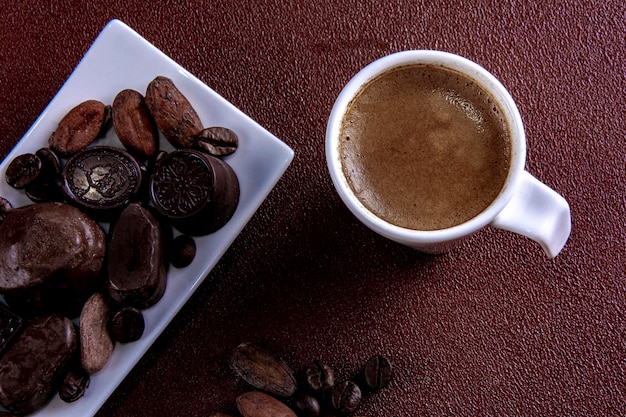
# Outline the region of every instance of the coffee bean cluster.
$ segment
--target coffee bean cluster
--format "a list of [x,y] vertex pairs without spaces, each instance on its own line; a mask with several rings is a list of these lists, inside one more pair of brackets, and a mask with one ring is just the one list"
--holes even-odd
[[[382,355],[374,355],[365,362],[357,376],[352,380],[337,381],[332,367],[323,361],[315,360],[307,366],[296,376],[285,362],[276,354],[261,346],[253,343],[243,343],[235,349],[231,358],[231,365],[237,375],[259,391],[249,391],[236,399],[238,412],[244,417],[297,417],[349,416],[358,410],[364,396],[385,388],[393,378],[393,368],[389,359]],[[209,417],[229,417],[226,413],[214,413]]]

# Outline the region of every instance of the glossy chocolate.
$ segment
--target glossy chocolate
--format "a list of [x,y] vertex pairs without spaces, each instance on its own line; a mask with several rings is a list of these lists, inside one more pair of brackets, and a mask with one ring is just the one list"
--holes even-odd
[[31,322],[21,335],[0,359],[0,405],[13,412],[24,414],[37,410],[47,402],[55,392],[67,369],[70,359],[76,354],[78,346],[76,329],[72,321],[65,317],[57,315],[39,317]]
[[122,213],[114,225],[108,247],[109,253],[107,264],[108,276],[108,292],[113,299],[123,304],[139,308],[146,308],[156,303],[162,296],[165,290],[167,274],[163,253],[163,235],[160,223],[147,209],[136,203],[131,203]]
[[192,150],[178,150],[166,155],[159,160],[150,180],[149,190],[152,203],[159,213],[169,219],[176,228],[182,232],[194,236],[205,235],[216,231],[226,224],[235,212],[239,199],[239,183],[236,175],[232,168],[224,161],[204,153]]
[[5,219],[0,225],[0,292],[10,306],[22,314],[35,315],[39,313],[59,312],[72,316],[81,310],[82,304],[97,283],[98,277],[104,261],[105,251],[105,236],[103,231],[93,220],[76,208],[62,203],[44,203],[30,205],[10,210]]
[[98,146],[89,148],[77,154],[68,160],[63,172],[64,182],[63,190],[70,201],[77,205],[90,211],[107,211],[123,207],[135,198],[140,188],[142,179],[141,168],[138,162],[127,152],[119,148],[104,146]]

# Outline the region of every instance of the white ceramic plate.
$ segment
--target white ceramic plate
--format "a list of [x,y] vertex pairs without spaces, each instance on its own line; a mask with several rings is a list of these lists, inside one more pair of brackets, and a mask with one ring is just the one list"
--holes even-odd
[[[238,151],[224,159],[232,166],[240,182],[240,201],[234,216],[223,228],[211,235],[196,238],[197,255],[192,264],[183,269],[170,268],[167,288],[163,297],[156,305],[144,311],[146,323],[145,333],[139,341],[128,344],[118,344],[105,368],[93,375],[84,397],[71,404],[64,403],[56,395],[48,405],[34,414],[39,417],[64,416],[86,417],[94,415],[203,281],[273,188],[293,159],[294,151],[120,21],[114,19],[105,27],[62,88],[16,146],[0,165],[0,195],[7,199],[16,207],[32,203],[22,192],[12,189],[3,181],[7,165],[15,156],[47,146],[48,137],[55,129],[60,119],[74,106],[87,99],[95,99],[110,104],[119,90],[131,88],[144,93],[148,83],[158,75],[169,77],[194,106],[205,126],[225,126],[236,132],[240,140]],[[99,144],[120,144],[111,128],[107,135]],[[161,136],[161,149],[172,150],[171,146]]]

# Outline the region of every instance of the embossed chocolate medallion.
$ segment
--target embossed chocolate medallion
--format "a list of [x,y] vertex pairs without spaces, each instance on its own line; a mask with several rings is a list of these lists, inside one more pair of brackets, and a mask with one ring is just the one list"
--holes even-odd
[[179,231],[194,236],[209,234],[224,226],[234,213],[239,201],[239,183],[236,175],[232,168],[224,161],[202,152],[187,149],[174,151],[160,158],[151,177],[149,189],[151,201],[157,211],[170,220]]
[[77,154],[68,161],[64,170],[64,191],[70,200],[88,209],[105,210],[116,208],[126,204],[138,193],[141,183],[141,171],[138,162],[127,152],[117,148],[102,146],[89,148]]
[[192,214],[200,209],[212,199],[213,171],[203,157],[195,153],[183,152],[175,152],[168,156],[164,163],[160,165],[154,176],[152,189],[155,205],[168,216],[177,217],[183,217]]

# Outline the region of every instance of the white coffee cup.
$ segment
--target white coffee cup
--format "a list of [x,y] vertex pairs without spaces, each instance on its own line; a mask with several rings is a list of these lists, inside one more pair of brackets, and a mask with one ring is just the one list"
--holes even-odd
[[[511,96],[502,84],[484,68],[466,58],[446,52],[427,50],[411,50],[392,54],[376,60],[357,73],[341,91],[332,109],[327,126],[325,148],[328,166],[333,183],[342,200],[354,215],[369,228],[387,238],[424,252],[436,254],[446,252],[483,227],[490,226],[515,232],[528,237],[539,243],[551,259],[561,251],[569,237],[571,229],[571,218],[569,205],[563,197],[525,171],[526,143],[524,128],[518,109]],[[437,64],[464,74],[479,84],[495,99],[510,127],[512,154],[510,169],[504,186],[494,201],[477,216],[459,225],[444,229],[429,231],[412,230],[394,225],[378,217],[365,207],[352,190],[343,172],[339,147],[342,119],[350,103],[364,85],[374,78],[392,68],[408,64]]]

